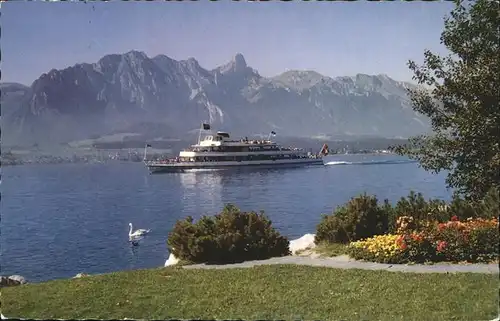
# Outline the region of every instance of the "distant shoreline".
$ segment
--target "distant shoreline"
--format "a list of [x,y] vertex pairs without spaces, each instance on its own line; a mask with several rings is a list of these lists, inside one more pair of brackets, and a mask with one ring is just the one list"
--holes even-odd
[[[138,158],[130,159],[111,159],[113,158],[100,159],[81,157],[75,160],[70,159],[66,159],[62,157],[48,157],[41,160],[33,160],[29,161],[17,160],[2,160],[0,163],[1,167],[13,166],[32,165],[40,165],[75,164],[95,164],[99,163],[122,162],[139,163],[144,160]],[[336,153],[330,154],[327,156],[339,156],[370,155],[398,155],[391,152],[381,152],[373,151],[371,152],[365,152],[349,153],[345,154],[341,153]]]
[[120,159],[122,160],[120,160],[114,160],[92,161],[79,161],[71,162],[73,161],[51,162],[27,162],[5,163],[1,163],[1,167],[27,166],[34,165],[48,165],[69,164],[98,164],[105,163],[120,162],[135,163],[139,163],[143,161],[127,160]]

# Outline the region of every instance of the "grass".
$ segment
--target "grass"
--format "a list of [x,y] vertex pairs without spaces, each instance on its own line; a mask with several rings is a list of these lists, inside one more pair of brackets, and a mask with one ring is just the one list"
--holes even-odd
[[297,255],[301,255],[311,253],[317,254],[321,257],[333,257],[343,255],[348,255],[347,249],[348,245],[344,244],[334,243],[322,243],[312,248],[307,248],[296,252]]
[[323,257],[333,257],[347,254],[347,249],[348,245],[346,244],[332,243],[321,243],[316,246],[314,250],[318,254]]
[[6,288],[2,288],[2,313],[8,317],[81,319],[85,318],[102,319],[144,318],[149,319],[254,319],[389,320],[489,320],[497,316],[498,288],[498,275],[466,274],[420,274],[379,271],[345,270],[328,268],[286,265],[276,265],[242,269],[207,270],[173,267],[158,269],[120,272],[77,279],[61,280]]

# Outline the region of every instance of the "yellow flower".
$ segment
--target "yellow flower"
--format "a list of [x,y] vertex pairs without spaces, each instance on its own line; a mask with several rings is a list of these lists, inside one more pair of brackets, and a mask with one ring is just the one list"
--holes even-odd
[[386,235],[378,235],[367,239],[362,241],[352,242],[350,245],[356,248],[363,249],[371,253],[376,257],[384,257],[389,258],[398,254],[400,250],[396,243],[397,238],[398,239],[399,235],[388,234]]

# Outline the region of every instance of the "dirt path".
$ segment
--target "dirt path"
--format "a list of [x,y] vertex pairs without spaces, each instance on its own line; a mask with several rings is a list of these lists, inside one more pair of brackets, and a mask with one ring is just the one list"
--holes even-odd
[[397,272],[428,273],[470,273],[499,274],[499,269],[498,264],[456,264],[442,263],[430,265],[416,264],[412,265],[398,264],[387,264],[367,262],[356,261],[344,255],[330,258],[324,258],[305,256],[290,256],[257,261],[249,261],[235,264],[213,265],[200,264],[184,266],[187,269],[194,269],[198,268],[209,269],[247,268],[261,265],[284,264],[292,264],[314,266],[347,269],[382,270]]

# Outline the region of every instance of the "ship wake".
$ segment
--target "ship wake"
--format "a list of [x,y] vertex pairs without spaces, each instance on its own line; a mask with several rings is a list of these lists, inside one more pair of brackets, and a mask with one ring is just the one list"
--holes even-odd
[[344,165],[387,165],[404,164],[415,163],[418,161],[412,160],[379,160],[377,161],[361,161],[357,162],[341,161],[332,161],[325,163],[325,166]]

